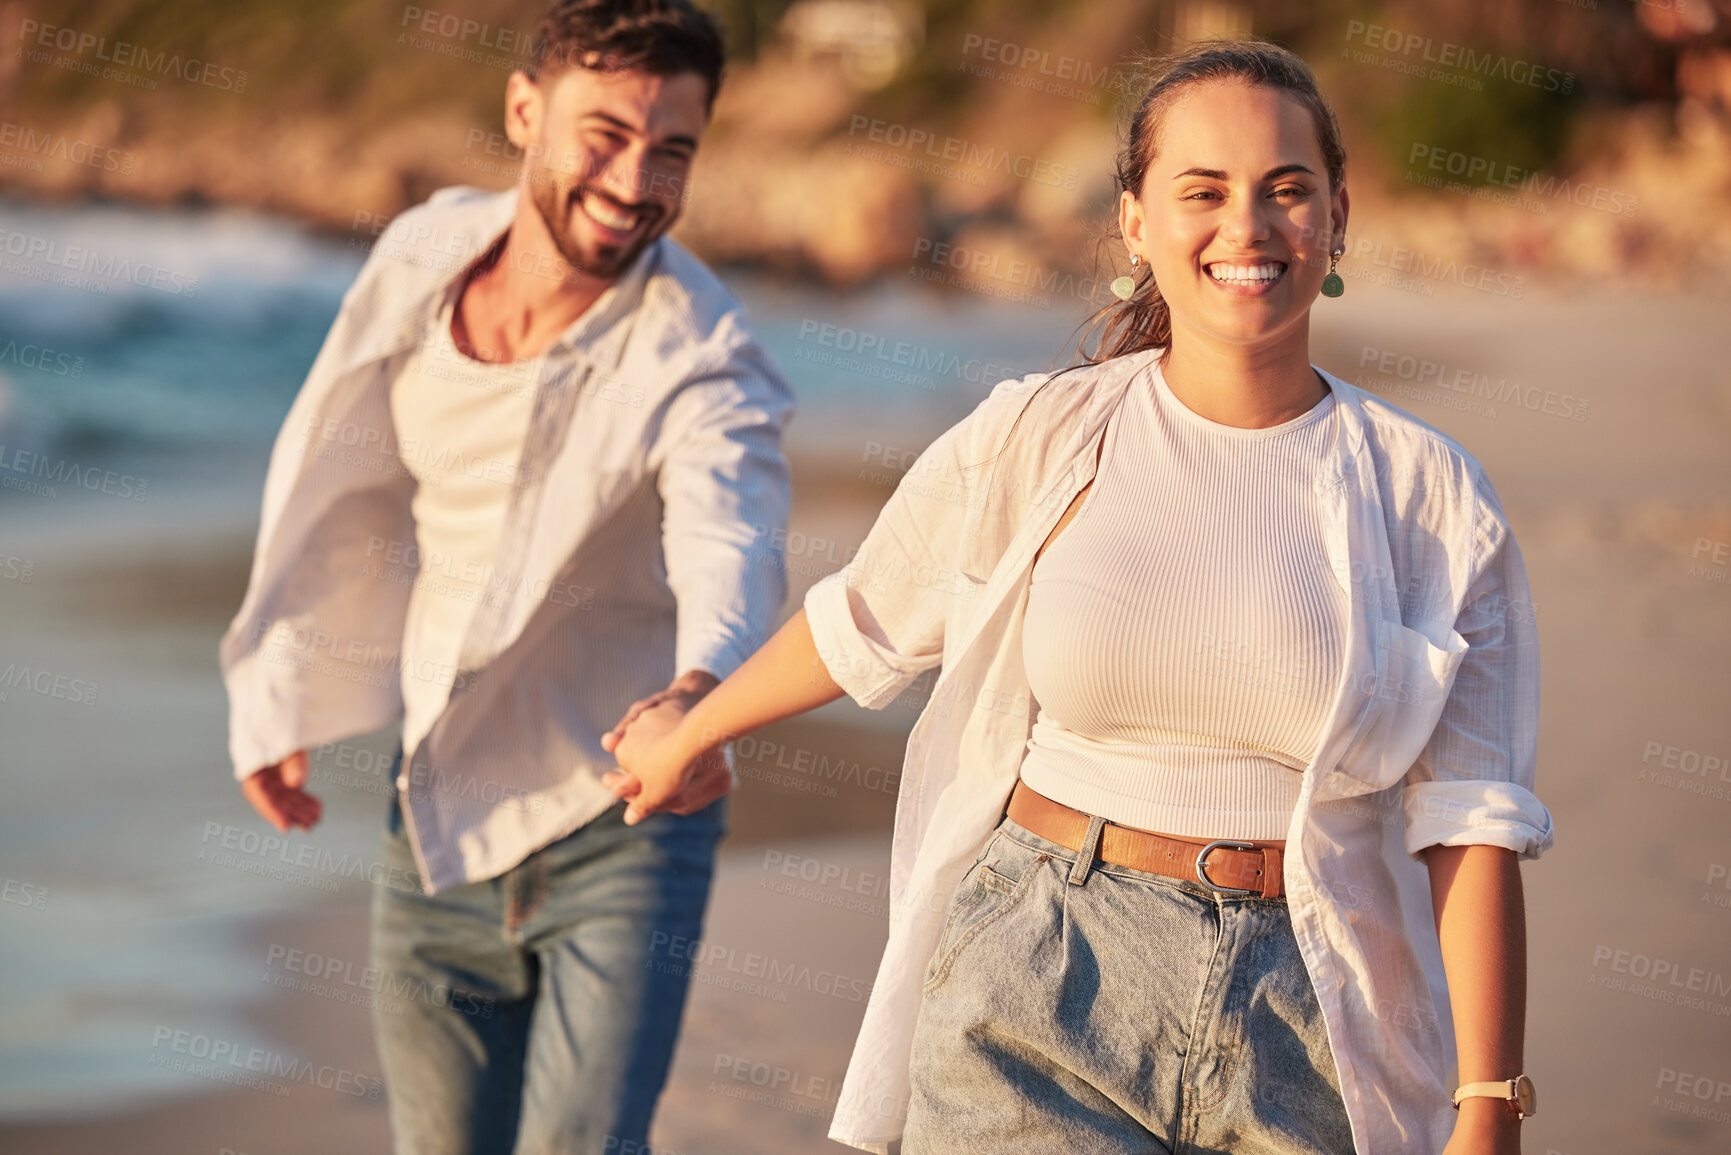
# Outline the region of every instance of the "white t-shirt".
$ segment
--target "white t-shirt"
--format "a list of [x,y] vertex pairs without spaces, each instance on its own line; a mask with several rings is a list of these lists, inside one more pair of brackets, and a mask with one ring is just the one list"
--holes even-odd
[[500,596],[493,562],[513,495],[518,489],[518,466],[545,357],[493,365],[473,360],[458,350],[450,334],[454,297],[446,303],[426,342],[411,355],[390,389],[390,406],[402,460],[419,485],[411,503],[420,568],[408,605],[403,641],[401,685],[405,708],[403,744],[410,750],[427,734],[446,704],[469,623],[480,601]]

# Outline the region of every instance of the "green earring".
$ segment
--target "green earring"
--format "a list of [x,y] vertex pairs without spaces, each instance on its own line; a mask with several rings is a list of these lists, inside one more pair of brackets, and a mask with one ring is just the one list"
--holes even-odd
[[1332,253],[1330,269],[1321,286],[1321,293],[1325,296],[1336,299],[1344,294],[1344,281],[1335,270],[1343,250],[1337,249]]
[[[1121,300],[1129,300],[1134,294],[1136,285],[1133,276],[1125,275],[1116,278],[1109,284],[1110,291]],[[1140,264],[1140,255],[1133,253],[1131,257],[1131,267],[1133,271]]]

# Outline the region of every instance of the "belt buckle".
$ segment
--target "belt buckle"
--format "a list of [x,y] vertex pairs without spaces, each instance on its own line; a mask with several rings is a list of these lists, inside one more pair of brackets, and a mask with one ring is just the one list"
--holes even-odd
[[1254,889],[1235,888],[1213,883],[1206,873],[1206,859],[1214,849],[1223,847],[1233,849],[1255,850],[1259,849],[1254,843],[1230,840],[1215,840],[1204,846],[1197,856],[1195,866],[1198,878],[1206,885],[1217,892],[1232,895],[1255,895],[1261,892]]

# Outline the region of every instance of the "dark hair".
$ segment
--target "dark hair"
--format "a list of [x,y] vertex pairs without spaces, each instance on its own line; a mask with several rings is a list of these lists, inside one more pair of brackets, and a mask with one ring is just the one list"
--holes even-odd
[[[1146,173],[1157,156],[1158,137],[1163,117],[1183,89],[1204,82],[1233,80],[1276,88],[1295,97],[1311,114],[1324,158],[1331,192],[1343,184],[1346,157],[1335,116],[1318,89],[1312,70],[1296,54],[1271,43],[1252,40],[1212,40],[1198,42],[1175,54],[1152,59],[1143,65],[1150,82],[1134,113],[1124,146],[1116,159],[1115,179],[1119,189],[1139,198]],[[1085,328],[1100,333],[1093,352],[1078,350],[1087,361],[1096,363],[1134,352],[1168,345],[1171,339],[1170,311],[1150,272],[1144,267],[1130,300],[1108,304],[1091,318]]]
[[721,85],[726,58],[721,30],[713,18],[686,0],[554,0],[539,22],[527,74],[538,82],[553,78],[571,67],[598,71],[635,70],[663,77],[688,72],[699,74],[707,84],[706,110],[711,109]]

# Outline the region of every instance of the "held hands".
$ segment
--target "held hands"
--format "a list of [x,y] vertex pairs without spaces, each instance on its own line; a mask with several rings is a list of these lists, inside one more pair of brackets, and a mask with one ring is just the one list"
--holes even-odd
[[603,748],[614,755],[621,769],[604,774],[602,780],[617,798],[628,800],[625,821],[629,826],[656,812],[693,813],[726,794],[732,788],[733,778],[719,749],[707,749],[693,756],[693,748],[677,731],[687,712],[718,682],[704,671],[690,671],[664,690],[636,703],[602,739]]
[[257,812],[282,833],[297,825],[308,831],[320,820],[323,805],[317,798],[304,790],[308,774],[308,759],[305,750],[292,753],[281,762],[260,769],[241,782],[243,794]]

